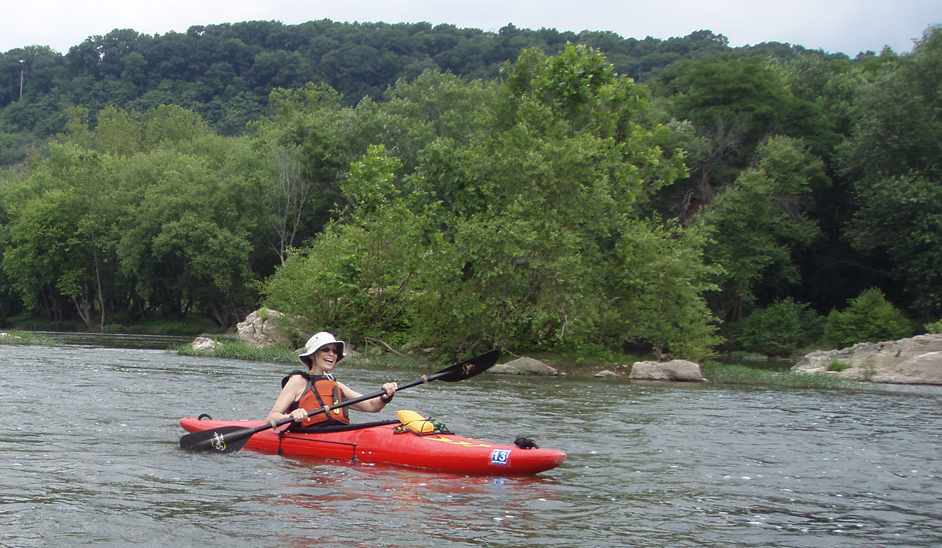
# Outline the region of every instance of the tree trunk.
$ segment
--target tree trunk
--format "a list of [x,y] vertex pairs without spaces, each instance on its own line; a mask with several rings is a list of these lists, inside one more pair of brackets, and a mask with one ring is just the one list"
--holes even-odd
[[88,330],[91,328],[91,304],[88,299],[83,297],[80,303],[78,298],[73,296],[71,299],[81,320],[82,320]]
[[99,333],[104,333],[105,316],[106,316],[104,299],[102,287],[101,274],[96,250],[93,254],[97,284],[98,302],[100,313]]

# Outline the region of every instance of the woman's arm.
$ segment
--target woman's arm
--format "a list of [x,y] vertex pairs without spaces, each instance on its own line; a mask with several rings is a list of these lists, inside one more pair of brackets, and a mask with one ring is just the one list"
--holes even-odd
[[[370,399],[350,406],[354,409],[366,412],[378,412],[382,410],[395,393],[398,388],[397,383],[396,382],[385,383],[382,387],[385,392],[386,398],[385,402],[382,397],[383,396]],[[362,396],[360,394],[339,381],[338,385],[343,393],[345,399],[354,399]]]
[[271,410],[266,418],[267,421],[276,421],[284,419],[290,416],[296,421],[304,420],[307,416],[303,409],[296,409],[289,415],[284,413],[291,403],[296,400],[306,386],[306,380],[299,375],[294,375],[287,382],[279,394]]

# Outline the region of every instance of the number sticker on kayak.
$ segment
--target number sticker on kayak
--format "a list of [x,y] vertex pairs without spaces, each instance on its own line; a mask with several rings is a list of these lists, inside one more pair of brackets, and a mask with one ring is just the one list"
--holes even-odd
[[491,452],[491,464],[502,465],[507,465],[509,461],[511,450],[496,449]]

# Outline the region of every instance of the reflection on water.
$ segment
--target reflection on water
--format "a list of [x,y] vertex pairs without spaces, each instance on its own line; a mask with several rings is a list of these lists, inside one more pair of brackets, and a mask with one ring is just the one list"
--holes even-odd
[[73,345],[95,347],[137,349],[168,349],[191,342],[195,337],[183,336],[132,334],[103,333],[65,332],[40,331],[30,332],[39,335],[60,345]]
[[[192,454],[178,450],[178,417],[206,412],[221,418],[258,418],[267,412],[288,366],[179,356],[167,351],[66,346],[60,347],[0,347],[0,405],[7,427],[0,430],[0,546],[163,544],[192,546],[279,545],[632,546],[845,546],[878,545],[932,546],[942,544],[942,468],[936,455],[942,443],[942,390],[929,386],[866,393],[744,390],[712,386],[657,386],[593,380],[517,378],[483,375],[461,383],[417,387],[397,395],[391,409],[414,409],[437,417],[458,433],[504,442],[525,434],[544,446],[565,449],[570,455],[562,467],[534,478],[469,478],[388,467],[296,460],[244,451],[230,455]],[[373,389],[390,378],[415,376],[347,368],[342,379],[361,391]]]

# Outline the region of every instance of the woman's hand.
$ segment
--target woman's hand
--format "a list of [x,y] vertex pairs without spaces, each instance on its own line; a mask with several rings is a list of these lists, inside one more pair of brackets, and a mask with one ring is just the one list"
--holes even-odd
[[299,408],[292,411],[289,415],[293,421],[299,423],[303,421],[308,418],[308,414],[306,410],[302,408]]
[[382,389],[384,390],[385,394],[381,398],[384,404],[389,402],[391,400],[398,389],[398,384],[395,382],[390,382],[382,385]]

